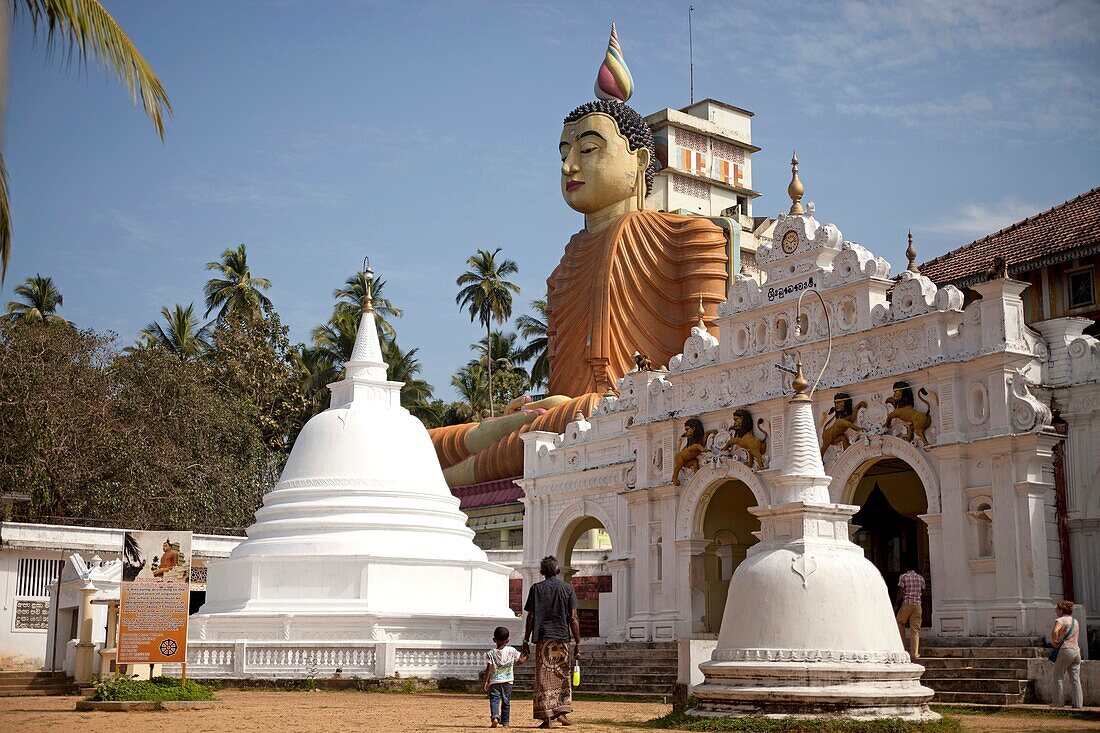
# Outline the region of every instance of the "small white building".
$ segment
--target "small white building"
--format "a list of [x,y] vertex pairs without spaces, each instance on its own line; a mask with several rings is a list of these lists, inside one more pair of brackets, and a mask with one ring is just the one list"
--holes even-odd
[[[108,609],[104,602],[118,599],[121,567],[117,560],[121,553],[124,529],[2,522],[0,527],[0,658],[8,663],[50,670],[62,670],[71,675],[75,673],[75,646],[81,627],[82,589],[90,583],[94,587],[92,637],[97,658],[106,638]],[[243,537],[195,534],[193,538],[192,610],[201,604],[205,594],[205,564],[208,559],[226,557]]]

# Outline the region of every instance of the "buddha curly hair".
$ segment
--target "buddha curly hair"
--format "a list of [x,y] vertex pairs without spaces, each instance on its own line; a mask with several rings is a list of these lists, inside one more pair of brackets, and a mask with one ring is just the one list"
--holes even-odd
[[632,153],[645,147],[649,152],[649,164],[645,172],[646,195],[651,192],[654,177],[658,169],[657,157],[651,130],[639,113],[624,103],[617,101],[599,100],[586,103],[574,109],[564,120],[564,124],[575,122],[592,113],[605,113],[614,120],[620,133],[627,139],[629,149]]

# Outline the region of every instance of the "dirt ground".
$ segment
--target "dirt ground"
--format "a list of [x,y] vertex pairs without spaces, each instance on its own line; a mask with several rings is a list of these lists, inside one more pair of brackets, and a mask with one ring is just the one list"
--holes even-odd
[[[121,729],[154,733],[201,732],[280,733],[284,731],[347,733],[351,731],[374,733],[409,732],[474,732],[488,728],[488,702],[479,696],[451,694],[390,694],[322,691],[315,692],[249,691],[226,690],[218,693],[219,706],[215,709],[156,713],[75,713],[76,697],[42,697],[0,698],[0,731],[31,733],[63,730],[114,733]],[[667,714],[671,707],[657,703],[576,701],[571,732],[639,733],[650,730],[633,725]],[[1100,730],[1100,722],[1047,717],[966,716],[958,716],[966,730],[987,733],[1050,732]],[[517,700],[513,702],[512,728],[531,729],[530,700]]]

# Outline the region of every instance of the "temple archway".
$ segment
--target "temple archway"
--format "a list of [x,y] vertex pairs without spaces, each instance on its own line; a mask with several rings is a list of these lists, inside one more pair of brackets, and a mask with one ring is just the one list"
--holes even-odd
[[906,462],[894,457],[884,457],[864,464],[849,483],[850,493],[843,502],[861,507],[852,519],[853,530],[852,541],[861,546],[867,558],[876,566],[886,583],[891,599],[896,596],[899,576],[911,566],[924,576],[926,585],[922,601],[923,613],[922,625],[931,625],[932,582],[927,527],[919,516],[929,512],[926,488],[917,472]]
[[[603,522],[593,516],[584,515],[574,519],[561,534],[555,553],[562,568],[562,579],[571,584],[578,598],[578,614],[582,637],[599,637],[608,622],[601,623],[601,615],[605,616],[615,608],[610,596],[613,590],[608,564],[613,552],[611,535]],[[608,607],[601,612],[601,595]]]
[[707,542],[703,555],[704,588],[703,631],[708,634],[719,633],[726,603],[730,581],[736,568],[745,558],[749,548],[757,542],[758,538],[754,533],[760,530],[760,520],[749,512],[749,508],[757,505],[756,497],[744,482],[737,480],[725,480],[715,485],[709,496],[702,522],[702,533]]

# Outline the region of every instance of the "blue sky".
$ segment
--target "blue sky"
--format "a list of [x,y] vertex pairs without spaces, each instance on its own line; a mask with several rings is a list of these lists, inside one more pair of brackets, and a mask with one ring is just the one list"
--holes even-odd
[[[298,341],[330,314],[331,292],[369,256],[405,316],[396,323],[403,348],[419,347],[425,377],[449,398],[449,379],[481,332],[454,304],[454,281],[474,249],[500,247],[520,265],[521,306],[539,295],[568,238],[583,222],[559,198],[557,143],[562,116],[588,99],[613,19],[637,86],[631,103],[643,114],[688,103],[687,4],[634,2],[474,3],[444,2],[105,2],[163,80],[175,110],[163,145],[120,86],[95,67],[81,70],[47,58],[23,21],[13,31],[4,149],[10,177],[16,240],[2,302],[16,285],[37,271],[53,277],[66,297],[62,313],[82,326],[115,330],[126,343],[167,304],[200,302],[205,265],[227,247],[246,242],[254,273],[272,279],[271,297]],[[721,2],[694,1],[696,98],[713,97],[754,111],[756,215],[785,210],[790,151],[797,147],[802,179],[821,219],[891,261],[898,270],[910,226],[923,260],[1100,185],[1100,4],[1090,0],[1055,2]]]

